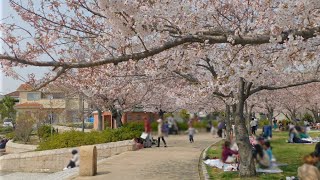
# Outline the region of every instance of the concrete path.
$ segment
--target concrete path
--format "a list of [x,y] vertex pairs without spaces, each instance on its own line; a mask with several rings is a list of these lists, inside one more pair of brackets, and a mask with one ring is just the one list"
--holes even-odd
[[0,180],[50,180],[73,179],[85,180],[89,179],[100,180],[98,179],[125,180],[161,180],[165,179],[176,180],[195,180],[199,179],[198,164],[200,155],[203,149],[221,139],[217,138],[213,138],[211,134],[204,133],[202,134],[196,134],[194,138],[195,142],[189,144],[187,135],[173,135],[166,138],[168,146],[166,149],[162,143],[160,148],[154,146],[151,148],[147,148],[136,151],[130,151],[98,161],[98,175],[91,177],[78,177],[78,168],[69,169],[66,171],[62,171],[54,173],[34,173],[12,172],[0,172]]
[[219,138],[213,138],[211,134],[196,134],[194,138],[195,142],[193,143],[189,143],[187,135],[170,136],[166,138],[168,146],[166,149],[162,143],[160,148],[156,147],[148,148],[137,151],[123,153],[106,159],[98,164],[98,175],[91,177],[82,177],[74,176],[69,179],[74,179],[85,180],[90,179],[97,180],[101,179],[124,180],[142,180],[140,179],[149,180],[161,180],[165,179],[176,180],[195,180],[199,179],[198,164],[200,155],[203,149],[215,142],[219,140]]
[[[81,131],[82,131],[82,128],[77,128],[65,126],[53,125],[53,126],[56,130],[58,127],[58,131],[61,132],[59,133],[72,130]],[[92,130],[90,129],[84,129],[85,132],[89,132]]]

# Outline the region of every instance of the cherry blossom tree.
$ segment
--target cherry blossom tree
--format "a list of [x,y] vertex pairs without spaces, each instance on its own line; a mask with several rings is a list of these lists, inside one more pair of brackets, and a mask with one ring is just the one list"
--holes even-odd
[[[191,95],[198,90],[205,93],[222,97],[235,110],[236,136],[240,154],[240,176],[255,176],[255,168],[251,151],[244,115],[245,102],[250,96],[263,90],[277,90],[312,83],[319,82],[319,71],[320,19],[319,13],[320,5],[319,0],[281,1],[277,0],[247,1],[235,0],[217,1],[191,0],[187,1],[181,0],[94,0],[86,1],[82,0],[22,1],[10,0],[11,5],[30,27],[26,28],[14,23],[3,23],[0,27],[3,33],[1,39],[6,46],[0,57],[2,69],[7,75],[15,75],[14,67],[24,68],[28,66],[53,67],[52,72],[42,79],[42,85],[59,80],[72,85],[79,83],[79,90],[85,91],[90,83],[90,91],[95,97],[108,93],[104,101],[114,103],[113,91],[120,92],[117,99],[118,105],[122,105],[122,101],[137,97],[144,97],[144,87],[114,77],[121,71],[129,72],[124,76],[148,76],[150,82],[158,78],[169,78],[173,76],[178,80],[172,87],[178,90],[166,92],[172,96],[183,95],[178,104],[182,105],[186,101],[196,97]],[[163,87],[153,86],[157,92],[167,90]],[[171,102],[175,98],[166,98],[162,97],[162,101]],[[30,82],[36,82],[33,77],[31,73]],[[132,94],[125,93],[136,88]],[[166,93],[157,93],[158,96]],[[139,92],[139,96],[133,95]]]

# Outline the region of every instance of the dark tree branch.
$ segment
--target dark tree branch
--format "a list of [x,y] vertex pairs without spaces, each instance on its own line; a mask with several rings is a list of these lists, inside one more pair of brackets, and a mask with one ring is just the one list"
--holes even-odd
[[39,86],[34,88],[33,90],[36,91],[46,86],[50,83],[54,81],[60,77],[61,75],[65,73],[67,69],[66,68],[62,68],[62,69],[58,71],[56,75],[51,79],[47,81]]
[[184,74],[178,71],[173,71],[173,72],[183,78],[192,83],[196,84],[200,84],[199,80],[192,76],[193,75],[188,74]]
[[250,91],[249,95],[251,95],[262,90],[276,90],[288,88],[297,86],[304,85],[317,82],[320,82],[320,80],[318,79],[311,79],[311,80],[300,82],[295,83],[287,85],[281,86],[260,86]]
[[[234,45],[240,44],[245,45],[252,45],[265,44],[270,43],[269,41],[271,36],[269,35],[243,36],[242,37],[231,35],[225,36],[225,35],[218,36],[202,35],[187,35],[167,42],[157,47],[153,48],[148,51],[139,52],[139,53],[126,54],[116,57],[109,57],[102,60],[91,62],[79,62],[75,63],[67,62],[41,61],[30,61],[19,57],[15,57],[2,54],[0,55],[0,59],[4,60],[8,60],[23,64],[35,66],[56,66],[68,68],[84,68],[98,66],[106,64],[115,64],[131,60],[138,60],[150,57],[158,54],[172,48],[182,45],[186,43],[206,43],[212,44],[227,43]],[[309,29],[299,31],[290,31],[292,35],[296,36],[296,35],[304,37],[306,39],[316,36],[316,32],[320,32],[320,27]],[[230,42],[226,39],[230,36],[235,40],[232,42]],[[282,34],[283,39],[287,39],[288,34]]]

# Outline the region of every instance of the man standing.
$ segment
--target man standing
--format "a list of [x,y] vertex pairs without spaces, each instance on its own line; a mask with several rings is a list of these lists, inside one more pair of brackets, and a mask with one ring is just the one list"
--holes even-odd
[[257,134],[255,133],[256,131],[257,121],[255,120],[256,119],[252,117],[252,120],[250,122],[251,132],[254,136],[255,135]]

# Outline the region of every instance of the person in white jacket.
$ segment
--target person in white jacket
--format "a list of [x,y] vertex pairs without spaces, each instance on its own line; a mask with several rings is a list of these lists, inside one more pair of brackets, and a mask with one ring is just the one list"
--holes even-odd
[[64,168],[64,170],[76,167],[80,166],[79,165],[79,154],[77,150],[75,149],[71,151],[72,155],[72,159],[70,160],[68,165],[66,165],[68,166]]

